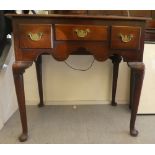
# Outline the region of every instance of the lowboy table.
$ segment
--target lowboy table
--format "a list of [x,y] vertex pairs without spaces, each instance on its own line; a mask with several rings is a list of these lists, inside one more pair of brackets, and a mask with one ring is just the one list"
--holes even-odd
[[23,141],[27,140],[28,135],[27,120],[25,104],[25,97],[23,79],[23,74],[26,69],[31,66],[34,61],[36,64],[37,75],[40,100],[39,106],[43,106],[42,76],[41,59],[41,55],[46,54],[52,55],[57,61],[63,61],[67,59],[70,54],[78,54],[82,55],[89,54],[93,55],[96,60],[100,61],[104,61],[110,58],[113,64],[113,75],[112,98],[112,105],[117,105],[115,98],[119,65],[121,60],[128,63],[128,65],[131,69],[130,96],[130,102],[129,106],[131,109],[130,132],[131,136],[137,136],[138,132],[135,128],[135,123],[139,102],[145,69],[143,61],[144,35],[145,24],[146,18],[127,17],[115,16],[101,16],[79,15],[31,15],[18,15],[8,14],[7,16],[12,18],[13,24],[14,47],[15,51],[15,61],[13,65],[13,73],[21,120],[22,126],[22,133],[18,140]]

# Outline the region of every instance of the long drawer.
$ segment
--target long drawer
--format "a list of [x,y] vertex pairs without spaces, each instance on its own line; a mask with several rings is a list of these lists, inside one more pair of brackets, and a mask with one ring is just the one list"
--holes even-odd
[[55,27],[55,32],[56,40],[89,40],[102,41],[106,41],[108,38],[108,26],[100,25],[102,26],[96,25],[79,25],[73,24],[75,25],[69,24],[56,24]]

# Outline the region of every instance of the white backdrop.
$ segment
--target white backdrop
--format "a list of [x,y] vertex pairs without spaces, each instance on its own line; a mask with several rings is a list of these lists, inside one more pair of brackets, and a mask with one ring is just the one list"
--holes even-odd
[[[62,62],[55,61],[52,57],[44,56],[43,59],[43,84],[45,100],[46,104],[73,104],[73,101],[87,101],[85,103],[81,102],[81,104],[94,104],[97,102],[90,102],[93,101],[99,101],[96,103],[103,103],[101,104],[109,103],[111,100],[112,73],[112,64],[110,60],[103,62],[98,62],[96,61],[91,69],[85,72],[77,71],[71,69]],[[27,104],[36,104],[38,101],[38,95],[36,77],[35,67],[33,65],[25,74],[25,90],[26,94]],[[120,67],[120,71],[118,83],[117,99],[119,103],[128,103],[129,74],[129,70],[126,63],[121,63]],[[86,68],[90,64],[92,60],[92,56],[71,56],[67,61],[73,66],[77,68]],[[57,102],[59,101],[66,101],[64,102]]]
[[151,114],[151,113],[155,114],[155,81],[154,83],[155,79],[155,44],[147,44],[145,45],[144,58],[144,62],[146,67],[145,72],[144,82],[143,85],[141,97],[140,101],[139,110],[138,112],[141,113],[148,114],[146,113]]
[[11,59],[9,65],[8,63],[8,68],[1,71],[0,74],[0,129],[2,128],[4,124],[17,109],[17,101],[15,93],[13,78],[12,73],[12,64],[14,60],[13,52],[12,51],[12,47],[10,51],[12,54]]

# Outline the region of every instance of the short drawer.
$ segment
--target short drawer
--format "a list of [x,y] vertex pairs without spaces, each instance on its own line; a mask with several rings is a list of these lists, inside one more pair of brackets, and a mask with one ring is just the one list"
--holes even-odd
[[51,42],[52,38],[51,29],[51,25],[39,24],[22,24],[24,25],[19,25],[19,28],[20,48],[51,48]]
[[108,28],[107,26],[91,25],[79,25],[63,24],[56,24],[55,27],[55,32],[56,40],[89,40],[102,41],[106,41],[108,37]]
[[124,26],[112,26],[111,35],[111,48],[114,49],[139,49],[140,45],[141,29],[140,27]]

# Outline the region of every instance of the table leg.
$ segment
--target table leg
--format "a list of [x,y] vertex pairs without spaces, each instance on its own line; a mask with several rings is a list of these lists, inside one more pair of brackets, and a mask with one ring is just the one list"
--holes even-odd
[[40,101],[38,105],[39,107],[43,107],[44,106],[43,97],[43,93],[42,78],[42,56],[40,55],[35,63],[37,76],[38,85],[39,95]]
[[136,115],[137,115],[138,108],[141,92],[142,87],[143,83],[144,74],[145,70],[145,66],[144,63],[140,62],[129,62],[128,64],[131,69],[131,77],[132,83],[131,83],[132,85],[130,89],[133,89],[129,92],[131,92],[131,96],[132,98],[130,100],[131,112],[130,129],[130,135],[132,136],[136,136],[138,135],[138,131],[135,128]]
[[23,74],[25,71],[25,69],[31,66],[33,62],[26,62],[16,61],[13,65],[12,67],[14,80],[16,92],[18,103],[20,115],[22,126],[22,133],[19,138],[20,141],[22,142],[26,141],[28,136],[27,119],[26,113],[25,100],[24,86],[23,79]]
[[111,57],[111,58],[113,65],[113,77],[112,92],[112,103],[111,101],[112,106],[116,106],[117,104],[115,100],[117,85],[118,73],[119,69],[119,65],[122,59],[122,57],[118,55],[115,55]]

